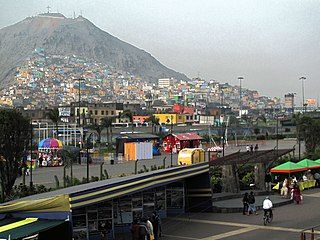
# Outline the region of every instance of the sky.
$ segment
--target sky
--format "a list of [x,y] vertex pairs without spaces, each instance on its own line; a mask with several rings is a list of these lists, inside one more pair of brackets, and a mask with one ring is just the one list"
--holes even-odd
[[[296,93],[296,105],[301,105],[302,90],[304,86],[305,99],[318,99],[320,95],[319,69],[320,61],[320,33],[319,29],[320,17],[320,0],[163,0],[16,0],[0,0],[0,28],[14,24],[26,18],[47,11],[47,6],[51,7],[50,12],[59,12],[68,17],[81,14],[101,29],[122,40],[150,53],[165,66],[185,74],[190,78],[197,77],[208,80],[213,80],[234,85],[239,85],[238,77],[243,76],[242,87],[258,91],[261,95],[284,98],[285,93]],[[306,77],[306,81],[299,80],[302,76]]]

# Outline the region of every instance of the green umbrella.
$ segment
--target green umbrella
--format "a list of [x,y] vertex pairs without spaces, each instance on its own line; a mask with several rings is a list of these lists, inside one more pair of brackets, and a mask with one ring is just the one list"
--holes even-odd
[[288,162],[284,163],[271,169],[270,172],[274,172],[285,173],[299,172],[308,170],[308,168],[300,165],[296,163],[291,162]]
[[299,161],[297,164],[301,165],[308,168],[308,169],[315,168],[320,168],[320,163],[314,161],[309,159],[306,159]]
[[320,159],[316,159],[318,160],[315,160],[315,162],[320,163]]

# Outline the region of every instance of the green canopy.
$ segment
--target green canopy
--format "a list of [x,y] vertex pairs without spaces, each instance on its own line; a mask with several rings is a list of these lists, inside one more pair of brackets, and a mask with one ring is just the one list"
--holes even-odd
[[290,162],[286,162],[271,169],[270,172],[274,172],[285,173],[299,172],[308,170],[308,168],[300,165],[296,163]]
[[320,159],[316,159],[318,160],[315,160],[315,162],[320,163]]
[[308,168],[308,169],[313,168],[320,168],[320,163],[314,161],[309,159],[306,159],[299,161],[297,164],[301,165]]

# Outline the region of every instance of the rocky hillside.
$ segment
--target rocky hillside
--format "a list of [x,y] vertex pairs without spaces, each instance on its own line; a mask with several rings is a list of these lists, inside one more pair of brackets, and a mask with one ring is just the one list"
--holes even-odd
[[185,75],[172,70],[163,65],[148,53],[129,44],[124,42],[113,36],[103,31],[84,18],[80,17],[74,19],[66,18],[60,14],[48,13],[50,14],[41,14],[35,17],[30,17],[18,23],[0,30],[0,87],[9,85],[13,78],[16,68],[31,55],[35,48],[43,48],[48,54],[71,55],[76,55],[88,58],[92,58],[97,61],[104,63],[117,69],[122,70],[151,81],[155,81],[159,78],[173,77],[177,79],[188,79]]

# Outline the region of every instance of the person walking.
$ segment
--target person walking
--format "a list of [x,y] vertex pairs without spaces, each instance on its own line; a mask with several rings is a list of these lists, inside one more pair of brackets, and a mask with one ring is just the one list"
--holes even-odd
[[258,215],[258,214],[256,210],[255,203],[255,199],[253,191],[251,191],[248,197],[248,202],[249,206],[248,211],[249,215],[251,211],[253,213],[256,215]]
[[139,240],[139,229],[140,227],[137,220],[135,219],[132,224],[130,229],[132,236],[132,240]]
[[265,183],[266,191],[271,192],[271,184],[272,180],[271,175],[269,171],[267,171],[265,175]]
[[153,226],[154,238],[156,240],[158,240],[161,235],[161,221],[160,216],[156,213],[158,212],[154,211],[151,217],[151,222]]
[[243,215],[248,215],[249,217],[249,210],[248,212],[249,208],[248,197],[248,192],[245,192],[244,196],[242,200],[243,204]]

